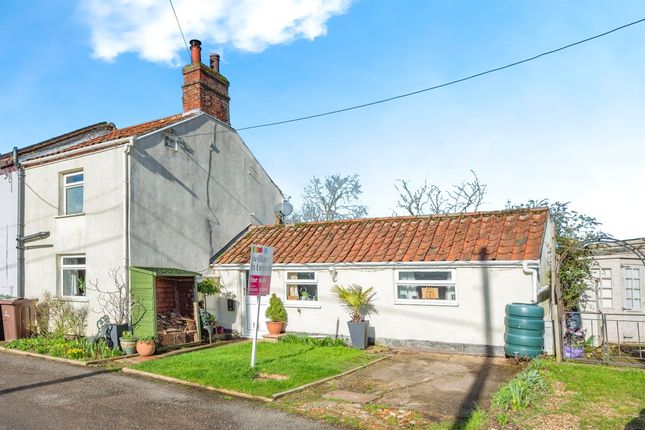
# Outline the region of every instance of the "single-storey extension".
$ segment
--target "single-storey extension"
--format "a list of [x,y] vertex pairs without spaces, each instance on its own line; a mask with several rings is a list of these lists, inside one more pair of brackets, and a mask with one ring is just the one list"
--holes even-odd
[[[547,208],[411,217],[393,217],[280,225],[252,226],[218,255],[208,275],[218,277],[225,291],[238,297],[238,304],[232,312],[221,299],[209,298],[208,307],[216,312],[219,322],[250,337],[255,326],[256,300],[245,295],[251,244],[274,247],[271,290],[283,300],[289,316],[287,331],[347,337],[347,316],[331,291],[334,285],[358,284],[365,288],[373,287],[376,292],[376,314],[370,315],[370,336],[379,343],[395,346],[503,356],[505,304],[516,302],[536,302],[545,306],[547,325],[550,329],[549,292],[551,261],[555,251],[554,229]],[[266,330],[262,313],[260,332]],[[264,297],[259,306],[266,307],[268,298]],[[547,351],[551,348],[547,329]]]

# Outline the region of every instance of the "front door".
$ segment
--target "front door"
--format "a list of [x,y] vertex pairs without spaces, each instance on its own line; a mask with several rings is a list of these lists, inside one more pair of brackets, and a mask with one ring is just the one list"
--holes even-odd
[[[244,323],[243,331],[242,335],[248,338],[252,338],[254,333],[257,315],[257,296],[248,296],[248,271],[246,271],[243,276],[244,294],[244,303],[245,315],[243,319]],[[268,330],[265,323],[266,321],[265,312],[267,308],[269,296],[261,296],[260,301],[260,311],[258,337],[268,333]]]

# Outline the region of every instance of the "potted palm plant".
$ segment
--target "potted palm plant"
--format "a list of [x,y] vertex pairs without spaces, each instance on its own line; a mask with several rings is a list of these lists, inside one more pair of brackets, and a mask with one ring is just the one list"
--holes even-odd
[[375,294],[372,287],[364,289],[359,285],[353,284],[348,287],[344,287],[340,285],[335,285],[331,291],[337,296],[342,307],[349,313],[351,320],[347,322],[353,349],[366,349],[368,342],[368,332],[369,322],[364,318],[372,313],[377,313],[373,303]]
[[265,312],[265,316],[270,319],[266,322],[270,335],[279,335],[283,331],[288,319],[288,315],[280,298],[273,292],[269,300],[269,305]]

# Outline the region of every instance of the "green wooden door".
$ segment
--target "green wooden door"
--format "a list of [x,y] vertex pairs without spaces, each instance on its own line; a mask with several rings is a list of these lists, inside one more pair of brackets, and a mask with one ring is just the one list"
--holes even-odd
[[133,332],[138,338],[157,336],[156,319],[155,277],[153,273],[136,268],[131,268],[131,275],[130,279],[132,300],[135,305],[132,312],[132,320],[134,325]]

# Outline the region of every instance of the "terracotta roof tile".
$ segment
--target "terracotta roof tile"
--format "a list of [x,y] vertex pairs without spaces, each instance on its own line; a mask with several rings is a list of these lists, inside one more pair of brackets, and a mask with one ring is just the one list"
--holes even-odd
[[307,223],[288,225],[254,226],[241,238],[221,253],[216,260],[216,264],[244,264],[249,262],[249,250],[251,243],[275,247],[274,263],[332,263],[379,262],[454,261],[501,260],[539,260],[548,220],[548,210],[544,208],[530,209],[416,217],[395,217]]
[[195,115],[197,113],[190,113],[188,114],[178,114],[163,118],[115,130],[106,134],[100,136],[77,144],[62,148],[58,151],[49,152],[46,156],[64,153],[83,148],[89,148],[98,144],[124,138],[141,136],[180,121]]
[[[116,128],[113,123],[103,122],[98,123],[83,127],[61,135],[24,147],[18,149],[19,156],[23,157],[32,153],[46,149],[66,142],[74,139],[78,140],[86,136],[96,135],[101,133],[105,134],[114,131]],[[13,164],[13,157],[11,152],[0,156],[0,168],[5,168]]]

